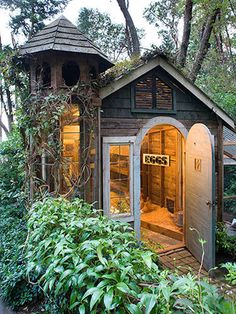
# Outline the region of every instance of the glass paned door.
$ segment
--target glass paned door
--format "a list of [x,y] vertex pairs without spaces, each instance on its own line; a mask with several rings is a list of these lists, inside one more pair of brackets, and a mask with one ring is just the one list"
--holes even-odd
[[103,141],[103,195],[104,213],[113,218],[128,221],[132,221],[133,213],[133,162],[132,158],[133,154],[133,137],[112,138],[104,138]]

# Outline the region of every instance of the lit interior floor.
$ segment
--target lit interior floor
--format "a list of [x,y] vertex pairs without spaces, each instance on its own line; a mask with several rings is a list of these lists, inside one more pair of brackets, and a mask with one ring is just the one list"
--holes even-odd
[[[170,238],[174,241],[175,240],[179,242],[183,241],[183,232],[182,228],[178,227],[176,224],[175,218],[173,214],[169,212],[166,208],[162,208],[157,205],[152,205],[153,209],[154,210],[144,213],[141,214],[141,226],[145,229],[152,231],[152,232],[157,234],[158,235],[154,238],[159,237],[159,239],[163,236]],[[170,240],[162,238],[164,242],[168,242]]]

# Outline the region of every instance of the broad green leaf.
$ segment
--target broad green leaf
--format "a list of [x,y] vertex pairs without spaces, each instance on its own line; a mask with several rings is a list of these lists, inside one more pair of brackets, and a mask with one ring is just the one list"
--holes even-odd
[[[71,311],[73,309],[81,303],[77,301],[78,302],[73,303],[69,308]],[[83,313],[85,313],[84,311]],[[80,313],[80,312],[79,311],[79,313]]]
[[91,287],[93,288],[88,289],[83,296],[82,299],[83,300],[88,296],[93,294],[96,290],[100,290],[100,289],[96,287]]
[[132,266],[129,266],[127,267],[123,270],[121,275],[120,278],[122,280],[124,280],[127,274],[130,270],[131,268],[132,270]]
[[86,277],[86,273],[81,273],[83,274],[80,274],[77,280],[77,285],[78,287],[82,287],[83,285],[84,280]]
[[64,271],[64,267],[63,266],[59,266],[55,268],[54,267],[54,271],[57,273],[62,273]]
[[85,314],[85,307],[82,303],[82,305],[80,305],[79,310],[79,314]]
[[168,286],[163,286],[162,288],[162,292],[164,297],[167,303],[168,302],[169,302],[171,294],[171,288]]
[[48,289],[49,283],[47,280],[45,284],[43,287],[44,294],[45,292],[46,294]]
[[140,309],[136,304],[128,304],[126,305],[125,305],[129,312],[129,313],[134,314],[143,314],[143,313]]
[[97,289],[92,295],[90,302],[90,311],[92,310],[96,303],[97,303],[104,292],[102,289]]
[[64,244],[64,242],[59,242],[56,247],[56,249],[54,253],[55,257],[56,256],[60,253],[63,248]]
[[69,270],[64,271],[60,277],[59,281],[61,281],[66,277],[74,272],[75,271],[71,269],[67,269]]
[[52,288],[55,282],[56,278],[55,277],[53,278],[49,281],[49,290],[52,290]]
[[72,307],[75,302],[77,298],[78,292],[75,290],[73,290],[70,297],[70,307]]
[[125,293],[129,293],[130,291],[129,287],[124,282],[120,282],[116,284],[116,288],[122,292]]
[[108,310],[109,312],[112,303],[113,297],[113,292],[114,294],[112,287],[106,294],[105,292],[104,299],[104,303],[106,310]]
[[59,282],[56,287],[55,294],[55,295],[59,295],[58,294],[63,285],[63,283]]
[[153,268],[152,267],[152,253],[147,252],[141,255],[142,257],[142,258],[149,269]]
[[144,306],[145,304],[145,314],[147,314],[151,313],[152,310],[156,304],[156,296],[152,294],[146,294],[145,297]]
[[97,253],[99,260],[101,263],[101,264],[106,265],[106,260],[107,259],[103,258],[102,251],[102,247],[103,247],[101,242],[97,248]]
[[184,309],[182,310],[190,309],[193,313],[194,311],[194,306],[192,302],[191,300],[190,302],[190,300],[186,298],[181,298],[183,299],[177,299],[174,304],[174,308],[179,309]]
[[78,273],[89,265],[85,264],[87,263],[80,263],[77,267],[76,265],[76,269],[75,267],[77,273]]

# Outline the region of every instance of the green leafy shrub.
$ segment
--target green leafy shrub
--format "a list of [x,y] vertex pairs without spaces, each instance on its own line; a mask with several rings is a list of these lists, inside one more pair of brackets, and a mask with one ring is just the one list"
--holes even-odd
[[18,132],[15,130],[6,141],[0,144],[0,232],[0,297],[10,304],[13,308],[17,308],[33,300],[38,292],[36,286],[32,287],[28,282],[26,272],[26,263],[25,259],[24,246],[27,236],[25,201],[25,195],[23,191],[24,175],[24,156],[21,139]]
[[224,223],[218,223],[217,227],[216,238],[216,247],[217,253],[222,253],[227,255],[235,260],[236,260],[236,237],[234,236],[230,236],[227,234],[226,227]]
[[81,200],[67,201],[63,199],[47,199],[34,205],[30,214],[29,223],[30,235],[28,247],[28,252],[29,263],[28,267],[29,273],[37,274],[45,294],[49,294],[57,301],[60,308],[66,312],[68,308],[76,312],[85,308],[87,313],[98,308],[103,304],[106,309],[117,309],[124,310],[131,299],[136,300],[141,290],[137,282],[145,282],[157,279],[160,271],[157,265],[152,262],[152,252],[142,249],[139,245],[129,225],[118,223],[101,216],[88,205]]
[[0,144],[0,205],[18,203],[24,199],[22,189],[24,183],[25,177],[24,175],[25,159],[22,140],[18,131],[15,130],[10,134],[8,139]]
[[236,285],[236,263],[233,263],[229,262],[222,265],[222,266],[227,269],[228,273],[226,276],[226,279],[230,284],[235,285]]
[[146,313],[217,313],[235,313],[232,303],[226,301],[218,295],[216,288],[205,281],[200,281],[192,275],[181,277],[170,275],[168,271],[161,271],[158,266],[156,255],[138,243],[128,224],[120,223],[102,216],[89,205],[82,200],[76,199],[71,202],[62,198],[56,199],[48,198],[34,204],[30,213],[28,224],[29,229],[28,252],[28,270],[29,276],[37,277],[37,281],[41,286],[49,301],[48,306],[49,313],[129,313],[133,314]]
[[36,296],[38,292],[38,288],[30,285],[27,278],[26,271],[26,264],[24,250],[23,246],[27,237],[26,221],[22,216],[22,212],[20,208],[13,205],[0,207],[0,228],[1,232],[0,239],[0,280],[1,288],[0,293],[1,297],[15,309],[33,300]]

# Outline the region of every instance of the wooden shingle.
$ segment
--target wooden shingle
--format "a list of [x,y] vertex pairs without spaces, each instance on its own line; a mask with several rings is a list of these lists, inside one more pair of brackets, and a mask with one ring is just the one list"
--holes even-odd
[[21,47],[20,51],[20,55],[24,56],[50,50],[86,54],[96,55],[101,58],[103,63],[105,64],[107,68],[111,67],[113,64],[109,61],[107,57],[93,42],[77,29],[78,28],[63,16],[62,16],[45,27]]

